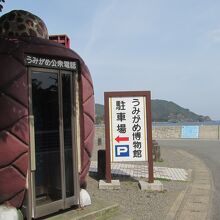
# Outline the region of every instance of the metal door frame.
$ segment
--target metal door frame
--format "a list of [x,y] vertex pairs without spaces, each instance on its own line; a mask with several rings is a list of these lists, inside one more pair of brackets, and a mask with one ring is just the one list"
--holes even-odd
[[[69,71],[63,70],[42,68],[32,67],[28,67],[28,73],[29,95],[29,117],[30,137],[29,166],[27,178],[27,192],[26,203],[24,206],[25,212],[28,220],[32,218],[37,218],[56,212],[60,210],[69,208],[73,205],[77,205],[79,202],[79,187],[78,164],[78,154],[77,150],[79,149],[77,145],[80,143],[79,138],[76,133],[79,128],[79,114],[77,114],[77,110],[79,112],[78,72],[76,71]],[[35,159],[35,142],[34,121],[32,103],[32,72],[56,73],[58,77],[58,91],[59,113],[59,124],[60,146],[61,185],[62,189],[62,199],[57,201],[52,202],[48,204],[37,207],[35,199],[36,194],[35,189],[35,172],[36,168]],[[73,176],[74,192],[74,196],[66,198],[65,166],[65,162],[63,128],[63,118],[62,87],[62,83],[61,76],[64,74],[70,74],[71,78],[71,119],[72,135],[73,169]]]

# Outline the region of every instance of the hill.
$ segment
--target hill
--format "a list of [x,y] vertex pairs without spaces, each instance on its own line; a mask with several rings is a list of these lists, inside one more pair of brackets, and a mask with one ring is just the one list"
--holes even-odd
[[[199,115],[190,111],[189,109],[186,109],[178,105],[173,102],[162,100],[151,100],[152,117],[152,121],[155,122],[200,122],[209,121],[211,120],[209,116],[205,116]],[[99,123],[103,121],[104,110],[104,106],[100,104],[96,104],[95,108],[96,110],[96,123]]]

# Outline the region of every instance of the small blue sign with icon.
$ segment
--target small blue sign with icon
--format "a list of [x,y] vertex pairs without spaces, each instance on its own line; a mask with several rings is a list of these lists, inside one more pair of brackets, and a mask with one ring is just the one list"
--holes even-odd
[[115,145],[115,157],[129,157],[129,145]]
[[198,139],[199,137],[199,126],[182,126],[181,137],[182,138],[191,138]]

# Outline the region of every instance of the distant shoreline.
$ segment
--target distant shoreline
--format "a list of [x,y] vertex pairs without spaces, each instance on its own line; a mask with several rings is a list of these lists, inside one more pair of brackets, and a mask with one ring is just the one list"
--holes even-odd
[[[217,121],[213,121],[199,122],[172,122],[174,123],[170,122],[152,122],[152,125],[155,126],[195,126],[199,125],[197,126],[208,125],[213,125],[220,126],[220,122],[218,119]],[[101,125],[103,125],[103,123],[99,124],[95,124],[96,126]]]
[[188,126],[193,125],[191,126],[200,125],[220,125],[220,121],[218,119],[217,121],[213,121],[197,122],[173,122],[175,123],[169,122],[152,122],[152,125],[155,126],[178,126],[182,125],[182,126],[186,125]]

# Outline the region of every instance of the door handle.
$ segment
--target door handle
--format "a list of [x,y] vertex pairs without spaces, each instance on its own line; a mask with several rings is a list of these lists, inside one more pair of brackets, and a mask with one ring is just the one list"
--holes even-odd
[[35,171],[36,169],[36,164],[35,149],[35,133],[34,120],[34,116],[32,115],[29,116],[30,128],[30,155],[31,161],[30,165],[31,171]]

